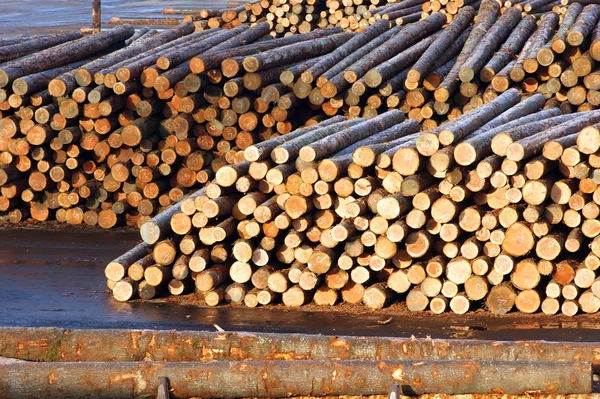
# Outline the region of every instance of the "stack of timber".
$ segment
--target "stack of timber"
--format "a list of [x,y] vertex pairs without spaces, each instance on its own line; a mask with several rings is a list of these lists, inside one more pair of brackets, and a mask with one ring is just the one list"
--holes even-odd
[[[247,146],[314,121],[315,112],[291,109],[292,103],[279,107],[269,99],[279,94],[274,86],[261,97],[263,88],[278,79],[281,69],[268,59],[270,49],[288,50],[288,65],[326,53],[350,38],[353,33],[341,33],[341,29],[319,30],[306,35],[251,43],[268,35],[269,25],[265,23],[250,27],[246,24],[230,30],[214,29],[196,32],[192,22],[158,33],[151,30],[134,34],[132,27],[120,27],[95,36],[78,39],[0,65],[0,92],[3,97],[0,125],[0,189],[0,210],[9,221],[16,222],[28,217],[42,221],[53,219],[74,224],[84,223],[109,228],[123,224],[138,226],[161,209],[181,199],[184,194],[211,180],[218,168],[238,161]],[[227,80],[217,70],[211,69],[201,74],[191,74],[190,65],[206,65],[202,58],[214,63],[218,55],[261,53],[260,64],[254,73]]]
[[477,14],[470,6],[462,8],[448,26],[443,14],[437,13],[413,24],[386,29],[380,21],[372,25],[358,36],[296,77],[291,85],[295,96],[321,108],[326,115],[342,114],[369,117],[393,108],[400,109],[429,129],[489,102],[511,87],[516,87],[525,93],[542,93],[549,103],[570,111],[587,111],[599,106],[596,63],[600,56],[600,5],[592,4],[584,7],[577,3],[570,5],[562,18],[555,12],[546,13],[539,19],[532,15],[524,15],[515,7],[508,7],[503,12],[495,1],[484,1]]
[[195,21],[199,27],[208,28],[222,27],[228,29],[244,23],[256,24],[267,20],[271,25],[271,36],[278,37],[299,33],[307,33],[316,29],[339,27],[346,30],[362,31],[380,19],[388,20],[395,25],[400,25],[415,22],[436,12],[444,13],[449,23],[461,8],[467,5],[477,8],[482,0],[405,0],[380,2],[379,0],[329,0],[325,1],[307,0],[278,0],[272,1],[262,0],[243,4],[232,2],[227,9],[183,9],[165,8],[162,13],[170,15],[182,15],[182,18],[139,19],[140,20],[112,18],[110,24],[133,23],[143,25],[161,24]]
[[[494,313],[505,313],[515,309],[524,313],[566,314],[595,313],[600,309],[599,247],[600,181],[598,155],[600,148],[600,110],[567,115],[558,107],[544,107],[545,99],[540,93],[524,98],[513,87],[488,104],[427,132],[418,132],[418,124],[394,109],[372,118],[344,120],[340,116],[246,148],[244,162],[219,169],[213,182],[144,224],[140,231],[144,242],[106,266],[107,283],[117,301],[196,292],[210,307],[224,302],[254,306],[281,303],[289,306],[361,303],[373,310],[401,302],[411,311],[454,312],[460,314],[483,307]],[[235,184],[241,180],[254,180],[255,191],[240,192]]]
[[[472,6],[464,6],[447,25],[447,16],[439,12],[405,26],[395,26],[383,17],[361,32],[345,32],[340,28],[318,29],[305,34],[272,39],[270,23],[242,24],[232,29],[212,28],[199,30],[192,21],[161,32],[149,28],[134,32],[128,25],[89,38],[74,34],[31,38],[19,44],[3,39],[0,55],[8,57],[0,67],[0,195],[0,213],[13,223],[29,217],[42,221],[52,219],[75,224],[84,223],[108,228],[124,224],[139,226],[161,210],[213,180],[220,168],[243,161],[243,151],[248,147],[336,116],[372,118],[396,107],[420,123],[421,130],[432,130],[474,108],[489,113],[491,101],[513,86],[528,97],[539,91],[546,100],[545,107],[559,107],[565,113],[592,110],[600,103],[597,66],[599,5],[569,5],[562,19],[555,12],[546,13],[539,21],[510,6],[503,11],[494,0],[484,0],[477,13]],[[237,184],[248,192],[256,189],[251,179]],[[442,145],[454,145],[455,138],[445,137]]]

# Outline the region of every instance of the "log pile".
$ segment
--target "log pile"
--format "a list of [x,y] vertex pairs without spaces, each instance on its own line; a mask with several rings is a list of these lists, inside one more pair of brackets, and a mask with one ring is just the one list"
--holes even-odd
[[[169,17],[159,18],[147,18],[141,19],[112,17],[108,24],[158,25],[162,26],[175,25],[179,23],[194,21],[199,28],[214,28],[219,27],[230,29],[244,23],[254,24],[266,21],[271,24],[271,36],[276,37],[306,33],[318,29],[339,27],[346,30],[362,31],[380,19],[388,20],[396,26],[415,22],[436,12],[444,13],[449,23],[462,7],[469,5],[477,9],[482,0],[403,0],[399,1],[361,0],[348,1],[332,0],[321,2],[314,0],[285,0],[267,1],[266,0],[245,3],[229,2],[227,9],[175,8],[164,8],[162,12]],[[550,12],[551,8],[545,7],[541,12]]]
[[[579,312],[594,313],[600,309],[598,222],[600,203],[596,157],[600,146],[600,110],[568,115],[556,107],[546,107],[541,93],[522,99],[516,89],[507,90],[481,110],[470,112],[431,131],[419,133],[417,121],[405,119],[399,110],[390,110],[374,118],[345,120],[337,117],[245,149],[245,162],[219,169],[214,182],[143,225],[140,231],[144,242],[106,267],[107,282],[117,300],[149,299],[160,293],[175,295],[195,292],[210,306],[226,303],[242,303],[250,307],[278,303],[290,306],[360,303],[374,310],[400,301],[411,311],[453,312],[460,314],[482,307],[499,314],[515,309],[521,312],[574,315]],[[239,179],[250,178],[256,169],[264,171],[255,191],[239,192],[235,187]],[[273,185],[273,191],[261,189]]]
[[[16,222],[29,217],[42,221],[52,219],[73,224],[83,223],[108,228],[124,224],[138,226],[165,207],[180,200],[184,194],[210,181],[219,168],[239,160],[243,149],[262,140],[289,132],[302,124],[316,123],[316,111],[295,109],[298,104],[283,96],[281,85],[276,84],[283,69],[276,63],[284,58],[286,67],[296,64],[301,71],[309,58],[325,54],[349,39],[353,33],[342,33],[340,28],[320,30],[301,36],[254,42],[268,35],[269,25],[264,23],[251,27],[243,25],[230,30],[216,29],[196,32],[193,22],[159,33],[152,30],[135,32],[131,27],[122,27],[85,40],[120,34],[117,45],[125,46],[98,58],[57,60],[54,64],[31,66],[26,57],[0,66],[0,82],[4,99],[0,125],[2,173],[0,177],[0,210],[8,221]],[[232,72],[237,60],[247,63],[256,62],[252,73]],[[226,77],[213,67],[220,65],[219,57],[230,57]],[[46,52],[35,53],[32,59],[39,60],[61,45]]]
[[463,7],[447,26],[443,13],[436,13],[406,27],[382,28],[379,21],[296,78],[293,84],[294,95],[322,108],[326,115],[342,114],[369,117],[390,109],[398,108],[417,120],[427,129],[435,128],[445,121],[486,104],[511,87],[518,87],[524,93],[542,93],[550,105],[557,105],[569,112],[591,110],[599,104],[595,82],[597,78],[596,63],[600,55],[600,39],[597,28],[600,6],[593,4],[582,7],[578,2],[567,7],[563,16],[553,12],[543,14],[538,20],[534,15],[524,15],[515,7],[501,8],[495,1],[484,1],[477,14],[471,6]]
[[[243,5],[257,8],[255,21],[240,21],[241,8],[223,25],[225,11],[205,18],[216,18],[214,27],[193,20],[164,31],[126,25],[89,37],[67,34],[0,41],[0,146],[0,217],[15,223],[26,218],[113,227],[125,224],[139,227],[145,243],[111,263],[105,272],[117,300],[197,291],[209,306],[229,302],[252,306],[280,302],[286,305],[360,303],[375,309],[400,300],[410,309],[463,312],[482,305],[499,314],[514,308],[524,312],[565,313],[596,312],[600,286],[593,288],[600,257],[597,246],[596,151],[599,95],[600,5],[560,4],[535,0],[500,6],[495,0],[439,4],[446,12],[423,11],[424,2],[408,0],[379,7],[331,0],[321,5],[329,22],[293,36],[274,30],[270,1]],[[413,13],[416,6],[420,17],[400,23],[396,13]],[[369,22],[354,29],[351,15],[360,15]],[[334,14],[345,7],[348,14],[338,19]],[[340,25],[346,17],[349,32]]]

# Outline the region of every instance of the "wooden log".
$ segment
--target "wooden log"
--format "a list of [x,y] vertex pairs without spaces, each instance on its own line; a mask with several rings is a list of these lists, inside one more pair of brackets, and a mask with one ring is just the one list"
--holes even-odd
[[538,154],[543,148],[544,143],[539,143],[540,138],[546,141],[565,136],[576,132],[580,130],[584,127],[598,122],[597,118],[600,118],[600,114],[596,114],[593,112],[583,114],[578,118],[570,122],[566,122],[560,125],[560,129],[556,128],[552,128],[536,134],[528,138],[523,139],[513,143],[508,146],[506,154],[507,158],[514,161],[519,161]]
[[558,25],[558,15],[555,13],[550,13],[543,16],[538,27],[525,44],[515,63],[510,71],[510,79],[514,82],[519,82],[523,80],[525,76],[524,64],[526,60],[535,59],[537,53],[550,39],[555,30]]
[[[236,48],[229,49],[225,51],[208,51],[202,54],[197,55],[190,59],[190,71],[197,74],[216,68],[226,59],[236,57],[250,55],[254,53],[292,44],[297,43],[303,40],[310,40],[342,32],[340,28],[327,29],[314,31],[302,36],[295,35],[276,39],[275,40],[259,41]],[[232,76],[237,75],[236,71]]]
[[367,58],[362,59],[345,70],[344,77],[350,84],[354,82],[364,75],[373,67],[391,58],[394,54],[398,54],[409,46],[438,30],[446,21],[445,16],[440,13],[436,13],[427,18],[414,24],[409,25],[395,36],[394,40],[387,41],[376,49],[374,54]]
[[435,40],[432,44],[412,67],[407,75],[407,79],[414,82],[419,82],[432,71],[434,65],[440,56],[441,50],[446,51],[448,46],[464,31],[471,22],[475,16],[475,11],[470,7],[464,7],[453,20]]
[[450,97],[455,91],[459,83],[458,75],[461,67],[468,58],[479,42],[494,23],[499,11],[498,3],[491,1],[483,1],[480,7],[478,15],[475,21],[475,25],[466,42],[453,67],[443,81],[435,91],[434,96],[437,102],[447,102]]
[[123,41],[134,34],[134,29],[129,26],[123,26],[112,30],[99,33],[92,37],[84,37],[80,39],[71,41],[36,53],[22,58],[4,63],[0,71],[0,87],[4,87],[17,78],[78,61],[93,54],[106,50],[112,46]]
[[393,57],[370,69],[364,76],[364,80],[367,86],[371,88],[376,88],[392,77],[399,71],[403,70],[420,58],[431,45],[439,35],[434,35],[427,37]]
[[600,7],[595,4],[587,4],[578,16],[575,22],[568,31],[566,38],[569,45],[574,46],[579,46],[592,32],[597,23],[600,18]]
[[[487,124],[480,129],[474,132],[472,136],[463,141],[456,146],[454,150],[454,159],[460,165],[467,166],[479,161],[485,157],[491,155],[492,151],[491,145],[494,138],[498,133],[536,121],[540,121],[560,114],[560,110],[556,108],[535,112],[536,108],[539,109],[544,101],[543,96],[541,97],[534,95],[504,113],[509,114],[514,114],[514,120],[506,123],[494,128],[487,130]],[[517,113],[519,108],[522,110],[521,116]]]
[[289,45],[244,58],[243,64],[244,68],[247,72],[255,72],[264,70],[279,65],[285,64],[296,61],[331,52],[331,50],[345,43],[351,38],[351,34],[347,33],[341,33],[329,36]]
[[509,36],[521,19],[521,13],[515,8],[509,8],[503,13],[485,35],[466,61],[459,70],[459,77],[462,82],[470,82],[478,75],[481,69],[492,57],[492,55]]

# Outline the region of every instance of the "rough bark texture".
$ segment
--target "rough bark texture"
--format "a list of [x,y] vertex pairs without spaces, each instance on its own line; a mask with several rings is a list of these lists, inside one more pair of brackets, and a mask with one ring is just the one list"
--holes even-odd
[[75,62],[108,49],[115,44],[121,43],[128,38],[134,33],[134,28],[128,27],[120,27],[113,30],[100,33],[91,37],[86,37],[59,45],[36,53],[25,57],[2,64],[0,71],[0,87],[4,87],[17,78]]
[[210,70],[219,66],[223,60],[229,58],[250,55],[255,53],[293,44],[305,40],[310,40],[332,35],[342,31],[338,28],[319,30],[302,35],[294,35],[267,41],[261,41],[225,51],[220,51],[216,52],[212,50],[194,57],[190,61],[190,68],[192,72],[198,74]]
[[464,7],[453,20],[435,40],[432,44],[412,67],[407,76],[408,80],[416,82],[420,82],[428,73],[435,69],[433,67],[438,61],[442,54],[444,54],[452,44],[470,24],[475,16],[475,10],[470,7]]
[[523,80],[525,76],[524,65],[525,61],[529,59],[535,59],[539,50],[549,41],[558,26],[559,18],[556,13],[551,13],[544,15],[537,29],[530,37],[524,46],[510,72],[510,78],[515,82],[519,82]]
[[455,91],[460,82],[458,76],[462,65],[466,62],[485,34],[492,26],[499,12],[499,5],[494,1],[483,0],[478,15],[475,20],[475,25],[464,45],[462,50],[458,57],[456,62],[451,70],[440,85],[435,92],[435,99],[440,102],[446,102]]
[[459,72],[459,77],[462,82],[470,82],[476,77],[481,69],[492,57],[498,48],[513,31],[521,19],[521,13],[515,8],[508,8],[498,19],[485,35],[466,61],[462,66]]
[[297,43],[250,56],[245,58],[243,62],[243,66],[247,72],[255,72],[264,70],[273,67],[309,58],[327,53],[346,42],[352,37],[352,33],[340,33],[334,35]]
[[[288,361],[282,360],[264,361],[218,362],[146,363],[126,362],[79,364],[71,363],[41,364],[15,363],[2,365],[3,384],[6,388],[7,395],[17,398],[26,398],[42,391],[49,398],[59,397],[61,392],[77,391],[85,396],[102,395],[97,398],[121,398],[131,396],[131,380],[126,377],[133,373],[143,376],[135,395],[148,396],[156,394],[158,376],[168,375],[170,388],[174,395],[184,397],[269,397],[291,395],[298,396],[349,395],[354,394],[371,395],[387,393],[391,384],[420,380],[420,384],[407,387],[413,395],[432,393],[459,394],[477,392],[492,392],[500,389],[508,394],[522,394],[533,390],[545,393],[591,393],[591,365],[584,362],[568,362],[560,363],[538,362],[424,361],[419,362],[401,361],[334,361],[318,362],[307,360]],[[315,380],[322,381],[316,388],[311,382]],[[349,377],[341,380],[335,375],[344,375]],[[360,382],[354,380],[352,376],[361,378]],[[247,379],[256,383],[244,384]],[[259,382],[266,377],[265,383]]]
[[364,58],[347,68],[345,72],[345,79],[351,76],[350,83],[365,75],[370,69],[398,54],[409,46],[439,30],[446,21],[445,16],[440,13],[436,13],[431,16],[414,24],[409,25],[399,32],[393,39],[386,42],[370,53],[369,56]]

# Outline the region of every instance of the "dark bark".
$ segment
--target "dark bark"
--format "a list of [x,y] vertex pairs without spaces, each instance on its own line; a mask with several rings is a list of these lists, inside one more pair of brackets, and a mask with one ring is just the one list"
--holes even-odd
[[4,87],[17,78],[72,63],[98,53],[106,50],[130,37],[134,32],[133,27],[120,27],[113,30],[99,33],[90,37],[86,37],[59,45],[10,62],[5,63],[0,66],[0,87]]
[[[317,80],[317,86],[321,87],[321,92],[325,91],[330,92],[335,91],[335,93],[340,92],[349,86],[343,77],[343,73],[346,68],[358,61],[364,57],[368,57],[373,50],[378,47],[397,34],[401,30],[402,26],[396,26],[377,37],[342,60],[338,64],[321,75]],[[301,94],[296,87],[294,89],[294,91],[299,98],[306,98],[301,96]],[[333,80],[335,78],[335,83],[327,84],[328,80]],[[295,86],[301,83],[297,82]],[[332,97],[336,95],[333,93]]]
[[[516,115],[513,120],[491,129],[487,130],[480,129],[482,132],[477,131],[472,134],[473,135],[457,145],[454,151],[454,158],[457,163],[463,166],[468,166],[492,154],[491,143],[494,136],[499,133],[506,131],[515,127],[522,126],[533,122],[540,121],[559,115],[561,111],[557,108],[551,108],[549,109],[537,112],[533,111],[529,112],[524,112],[520,117]],[[530,103],[533,109],[535,104]]]
[[94,74],[104,69],[115,65],[145,52],[149,49],[158,47],[194,32],[194,23],[185,23],[171,29],[166,30],[157,34],[150,39],[137,41],[129,45],[125,48],[107,55],[84,65],[77,71],[76,76],[78,84],[83,87],[90,85],[93,81]]
[[268,69],[280,65],[303,60],[331,52],[334,49],[342,45],[352,37],[352,33],[341,33],[333,35],[285,46],[244,58],[243,65],[247,72],[256,72]]
[[578,16],[574,24],[572,25],[567,34],[567,43],[572,46],[580,46],[586,38],[591,34],[600,19],[600,5],[596,4],[587,4]]
[[541,153],[543,147],[546,142],[562,137],[579,132],[584,127],[598,123],[600,120],[600,111],[590,111],[592,112],[578,113],[574,120],[571,115],[571,120],[565,122],[557,126],[555,125],[550,128],[533,135],[529,137],[523,138],[511,144],[507,151],[507,158],[516,161],[526,159]]
[[194,199],[205,194],[206,190],[204,188],[188,194],[178,202],[174,204],[145,223],[140,228],[140,233],[142,240],[146,243],[151,245],[168,236],[171,231],[170,222],[172,216],[180,211],[182,201],[186,199]]
[[[222,51],[237,46],[240,40],[244,41],[252,41],[264,34],[266,26],[261,24],[258,29],[251,28],[246,30],[242,29],[240,34],[236,29],[230,30],[227,36],[220,36],[221,40],[215,39],[211,46],[211,51]],[[160,92],[165,92],[170,88],[175,86],[176,83],[183,80],[187,75],[191,73],[190,65],[188,62],[184,62],[176,67],[160,75],[154,82],[154,88]],[[191,58],[191,57],[207,50],[208,48],[198,51],[200,48],[196,48],[193,52],[186,55],[187,59]],[[223,40],[228,36],[232,40]],[[204,42],[210,41],[213,37],[212,37]]]
[[365,121],[361,117],[327,126],[317,129],[285,142],[274,149],[271,153],[271,157],[276,163],[281,164],[294,160],[297,156],[301,148],[316,141],[330,136],[335,133],[345,129],[348,129]]
[[[420,41],[416,44],[370,70],[365,74],[364,78],[366,85],[372,88],[377,88],[383,82],[391,78],[399,72],[407,68],[422,56],[427,49],[432,45],[438,35],[435,34]],[[410,75],[410,70],[406,76]]]
[[523,80],[525,76],[524,64],[527,60],[536,58],[538,52],[550,39],[558,26],[559,18],[556,13],[549,13],[542,18],[536,30],[530,37],[524,46],[510,72],[510,77],[512,81],[519,82]]
[[353,83],[368,72],[372,68],[390,59],[396,54],[398,54],[416,42],[432,34],[440,29],[446,21],[445,15],[441,13],[435,13],[429,17],[413,24],[407,26],[398,33],[393,39],[386,42],[371,52],[368,57],[363,58],[346,69],[344,73],[344,77],[349,83]]
[[121,68],[127,67],[128,65],[143,61],[144,66],[150,66],[155,63],[159,56],[183,47],[189,43],[209,37],[219,31],[216,29],[210,29],[199,32],[190,34],[166,43],[157,47],[148,50],[138,55],[128,59],[126,59],[114,65],[109,66],[94,74],[94,82],[97,84],[102,84],[104,77],[109,74],[116,73]]
[[273,40],[258,42],[225,51],[216,52],[212,50],[194,57],[190,61],[190,68],[192,72],[198,74],[218,67],[222,61],[228,58],[245,56],[272,49],[300,42],[306,40],[310,40],[332,35],[342,31],[338,28],[331,28],[333,29],[318,30],[302,35],[294,35]]
[[520,94],[518,90],[514,89],[510,89],[499,96],[493,101],[484,105],[471,113],[465,114],[465,117],[449,122],[446,126],[442,125],[442,128],[439,134],[439,139],[442,144],[446,146],[455,143],[464,137],[467,136],[515,105],[520,101]]
[[408,80],[415,82],[419,82],[430,72],[434,70],[434,66],[437,62],[446,52],[458,38],[461,34],[471,23],[475,16],[475,12],[472,8],[467,6],[461,10],[449,25],[439,35],[432,44],[412,67],[407,76]]
[[[313,162],[321,159],[326,156],[343,150],[353,144],[370,136],[371,140],[376,144],[381,139],[391,139],[396,133],[395,131],[391,132],[383,132],[393,126],[401,123],[404,119],[404,115],[401,111],[395,110],[391,110],[374,118],[366,120],[350,128],[339,131],[322,139],[313,142],[302,147],[299,153],[300,158],[306,162]],[[345,155],[343,152],[337,155]],[[353,149],[348,152],[353,152]]]
[[182,63],[192,59],[193,56],[209,51],[219,51],[214,49],[216,45],[229,43],[230,47],[238,47],[243,45],[265,35],[268,31],[268,23],[262,23],[249,29],[246,24],[229,31],[222,31],[212,36],[205,40],[199,42],[192,46],[184,47],[181,51],[172,53],[166,56],[162,56],[156,61],[159,68],[165,70],[176,66]]
[[460,69],[459,76],[462,82],[470,82],[478,75],[481,69],[492,57],[495,52],[498,48],[513,31],[521,19],[521,12],[516,9],[511,7],[506,10],[498,19],[483,38]]
[[285,135],[282,135],[276,138],[273,138],[251,146],[245,149],[244,153],[247,161],[261,161],[268,158],[272,150],[278,146],[303,135],[321,128],[345,121],[344,116],[337,116],[327,119],[320,123],[307,127],[298,129]]
[[485,34],[491,27],[496,19],[499,12],[499,6],[495,1],[489,0],[485,0],[480,7],[478,15],[475,20],[475,25],[473,29],[470,33],[454,66],[437,89],[434,94],[436,101],[443,102],[447,102],[451,95],[453,95],[460,83],[458,77],[460,69],[467,60]]
[[492,57],[482,69],[480,75],[481,80],[485,82],[490,82],[495,75],[499,72],[512,60],[517,57],[517,56],[536,27],[536,19],[532,16],[525,16],[519,23],[501,47]]
[[12,84],[12,88],[15,93],[22,96],[36,92],[46,88],[51,80],[67,72],[74,70],[87,62],[87,60],[83,60],[78,62],[29,75],[16,79]]
[[20,57],[55,46],[74,40],[79,39],[83,36],[80,32],[76,31],[76,32],[63,33],[25,41],[20,43],[0,47],[0,62],[3,62]]
[[[128,46],[135,41],[139,39],[146,34],[146,33],[150,31],[150,28],[147,27],[143,27],[135,32],[130,38],[125,41],[125,44]],[[156,33],[155,29],[153,33]]]
[[552,51],[558,54],[562,53],[566,50],[567,46],[567,35],[569,31],[575,22],[582,11],[584,7],[579,3],[573,3],[569,5],[558,30],[554,36],[551,42],[551,47]]
[[387,30],[389,29],[389,22],[381,19],[359,34],[353,37],[333,51],[328,54],[302,74],[302,78],[303,82],[309,84],[324,73],[334,67],[334,66],[345,58],[349,56],[372,40],[381,35]]

